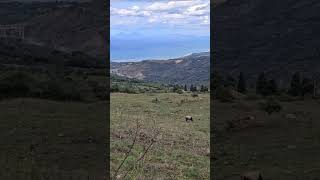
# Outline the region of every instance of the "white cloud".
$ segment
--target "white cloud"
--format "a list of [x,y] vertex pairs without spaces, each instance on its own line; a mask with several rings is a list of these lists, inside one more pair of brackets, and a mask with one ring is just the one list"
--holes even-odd
[[188,7],[186,13],[184,13],[192,16],[204,16],[209,14],[210,12],[210,3],[206,3],[204,4],[200,4]]
[[140,3],[139,6],[135,5],[130,7],[122,8],[111,8],[111,18],[121,17],[126,18],[130,17],[136,20],[140,18],[140,22],[155,23],[161,23],[166,24],[168,23],[177,25],[182,24],[201,24],[205,25],[209,24],[210,6],[209,0],[171,0],[173,1],[155,2],[151,3],[147,3],[143,7]]
[[179,8],[183,8],[191,6],[195,4],[197,2],[195,1],[189,0],[187,1],[177,1],[161,2],[156,2],[146,7],[146,10],[155,11],[166,11],[175,9]]

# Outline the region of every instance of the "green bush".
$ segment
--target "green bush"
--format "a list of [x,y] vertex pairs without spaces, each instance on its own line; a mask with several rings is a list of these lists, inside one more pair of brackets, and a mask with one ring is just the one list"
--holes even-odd
[[42,83],[42,89],[41,98],[44,98],[58,100],[74,100],[79,101],[83,99],[79,90],[79,89],[75,83],[73,81],[72,83],[68,82],[68,83],[62,80],[56,79],[51,79]]
[[198,97],[199,96],[197,92],[196,94],[195,92],[190,95],[193,97]]
[[230,89],[225,87],[218,87],[216,90],[215,94],[216,98],[217,99],[221,101],[222,102],[233,102],[234,98],[232,94]]
[[261,109],[268,113],[269,115],[275,112],[280,112],[282,109],[282,107],[280,103],[273,98],[268,98],[266,101],[261,104]]
[[176,93],[181,94],[183,94],[183,90],[182,89],[178,89],[176,92]]
[[24,72],[12,72],[4,75],[0,80],[0,90],[1,96],[2,98],[19,97],[23,97],[30,96],[33,92],[34,86],[36,86],[36,79],[32,74]]

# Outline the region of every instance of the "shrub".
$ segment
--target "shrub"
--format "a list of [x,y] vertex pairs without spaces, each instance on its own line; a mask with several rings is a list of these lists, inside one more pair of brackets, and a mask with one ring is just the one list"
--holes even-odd
[[33,89],[36,84],[36,79],[32,74],[24,72],[11,72],[13,73],[8,73],[3,76],[0,80],[0,92],[2,97],[25,97],[31,95]]
[[260,99],[261,97],[259,95],[255,94],[248,94],[245,99],[251,101],[255,101]]
[[265,102],[261,104],[261,109],[268,113],[269,115],[275,112],[280,112],[282,108],[281,104],[273,98],[268,98]]
[[179,94],[183,94],[183,90],[182,89],[178,89],[176,92]]
[[217,99],[221,101],[222,102],[231,102],[235,99],[234,98],[229,88],[222,87],[218,87],[220,88],[217,88],[215,94]]
[[44,98],[58,100],[82,100],[81,94],[78,87],[77,86],[74,82],[72,83],[66,83],[65,81],[58,79],[49,79],[48,81],[44,82],[43,81],[42,88],[41,98]]
[[93,92],[95,96],[96,97],[101,100],[108,100],[109,98],[109,96],[107,94],[107,87],[103,86],[96,82],[95,83],[91,83],[91,87]]
[[196,94],[195,92],[191,94],[192,98],[193,96],[194,98],[199,96],[197,92]]

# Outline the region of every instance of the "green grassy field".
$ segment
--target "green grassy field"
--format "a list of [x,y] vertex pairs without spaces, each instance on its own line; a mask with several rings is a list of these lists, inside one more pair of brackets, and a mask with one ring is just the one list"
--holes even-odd
[[[125,179],[209,179],[209,158],[210,154],[209,143],[210,130],[209,125],[209,107],[209,93],[201,94],[197,97],[192,97],[190,93],[179,94],[175,93],[151,93],[135,94],[111,93],[111,174],[114,174],[133,141],[137,122],[141,125],[134,147],[118,174],[119,178],[123,178],[124,174],[129,171]],[[137,162],[137,159],[143,155],[156,131],[159,131],[159,135],[155,138],[156,142],[151,147],[142,160]],[[185,122],[185,115],[191,115],[194,121],[190,123]],[[155,101],[156,97],[159,101]]]
[[[214,108],[214,124],[216,128],[214,136],[214,153],[216,158],[214,162],[215,168],[213,173],[216,180],[235,179],[239,179],[239,175],[245,172],[258,170],[262,172],[263,178],[267,180],[317,179],[320,175],[320,157],[317,155],[320,149],[320,141],[319,130],[320,126],[319,115],[319,109],[320,101],[309,99],[302,101],[280,102],[283,108],[280,112],[269,115],[265,112],[259,109],[259,103],[261,99],[255,100],[237,100],[232,103],[222,103],[217,100],[213,102]],[[249,126],[232,132],[226,131],[226,122],[230,120],[238,119],[247,115],[256,117]]]
[[101,177],[104,173],[104,164],[106,133],[106,124],[107,115],[106,110],[108,102],[104,101],[91,103],[71,102],[63,102],[44,100],[29,98],[18,98],[16,99],[4,100],[0,101],[0,147],[1,165],[0,178],[2,179],[7,167],[12,171],[12,175],[17,171],[29,171],[31,167],[31,160],[35,162],[34,166],[36,170],[45,169],[56,169],[67,172],[80,171],[85,172],[97,177]]

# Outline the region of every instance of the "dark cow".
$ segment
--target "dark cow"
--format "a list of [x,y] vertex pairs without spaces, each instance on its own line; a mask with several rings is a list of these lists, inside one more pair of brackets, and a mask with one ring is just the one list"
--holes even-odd
[[186,116],[185,118],[186,122],[188,122],[192,121],[193,122],[192,116]]

